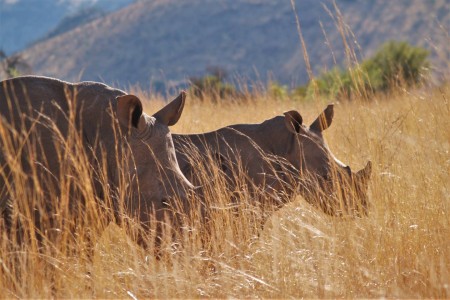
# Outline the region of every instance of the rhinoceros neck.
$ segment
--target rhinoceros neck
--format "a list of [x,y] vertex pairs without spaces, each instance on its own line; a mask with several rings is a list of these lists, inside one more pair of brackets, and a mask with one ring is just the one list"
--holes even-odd
[[231,126],[236,130],[252,139],[265,153],[280,156],[284,156],[287,151],[291,146],[292,135],[286,128],[283,117],[278,116],[258,124],[246,124]]

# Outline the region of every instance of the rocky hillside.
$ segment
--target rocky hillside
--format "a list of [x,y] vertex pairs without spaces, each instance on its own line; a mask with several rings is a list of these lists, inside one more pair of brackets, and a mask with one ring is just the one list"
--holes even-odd
[[[160,88],[164,84],[178,84],[193,76],[201,76],[209,65],[226,69],[231,76],[256,81],[272,78],[287,84],[294,85],[306,82],[308,78],[291,2],[286,0],[147,0],[131,4],[124,8],[33,46],[23,52],[23,56],[32,66],[34,73],[62,78],[68,80],[97,80],[121,86],[138,83],[147,87],[151,82]],[[450,56],[449,52],[450,10],[448,0],[427,1],[423,0],[338,0],[337,4],[344,20],[348,46],[354,49],[360,58],[372,54],[379,45],[388,40],[406,40],[415,45],[424,46],[431,50],[436,73],[449,71]],[[316,73],[338,64],[345,64],[344,44],[337,26],[339,15],[336,11],[331,0],[304,0],[295,2],[312,69]]]
[[0,49],[9,55],[15,52],[22,50],[26,47],[39,40],[42,40],[51,35],[66,31],[72,26],[78,25],[83,21],[90,20],[118,9],[132,2],[134,0],[0,0]]

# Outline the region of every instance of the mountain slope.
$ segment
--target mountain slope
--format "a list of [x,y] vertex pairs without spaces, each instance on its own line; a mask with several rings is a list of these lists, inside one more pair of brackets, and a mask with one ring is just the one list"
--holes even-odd
[[[267,80],[269,75],[280,81],[291,84],[304,83],[308,78],[297,32],[295,17],[289,0],[237,0],[233,1],[201,0],[182,1],[178,0],[155,0],[137,2],[116,12],[44,42],[35,45],[22,53],[37,74],[53,76],[69,80],[96,80],[122,85],[138,83],[146,86],[151,82],[181,82],[192,76],[202,75],[207,66],[221,66],[232,74],[238,74],[251,80]],[[341,0],[337,2],[346,22],[354,32],[363,56],[373,53],[378,45],[389,39],[407,40],[413,44],[426,46],[433,50],[430,45],[434,44],[438,50],[433,52],[433,61],[440,65],[450,62],[447,33],[439,25],[448,26],[450,22],[449,2],[444,0],[438,1],[405,0],[393,1],[382,0],[370,1]],[[338,64],[343,64],[345,56],[342,40],[333,19],[324,7],[335,12],[331,1],[296,1],[296,6],[312,67],[315,72],[334,66],[333,54]],[[352,47],[358,48],[352,37],[348,41]]]
[[93,9],[106,13],[116,10],[132,2],[134,0],[33,0],[0,0],[0,48],[9,55],[13,53],[24,49],[34,42],[44,38],[49,31],[61,31],[61,25],[68,26],[66,18],[73,21],[75,16],[84,11],[91,13]]

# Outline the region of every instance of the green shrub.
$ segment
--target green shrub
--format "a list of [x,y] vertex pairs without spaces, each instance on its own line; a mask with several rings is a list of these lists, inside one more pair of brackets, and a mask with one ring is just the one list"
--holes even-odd
[[404,85],[409,86],[423,82],[429,66],[428,56],[429,52],[422,48],[412,46],[406,42],[389,41],[380,47],[374,56],[364,61],[360,65],[345,71],[337,67],[324,73],[308,85],[306,95],[311,96],[317,93],[324,95],[334,97],[350,97],[354,94],[363,95],[374,92],[385,92],[391,90],[392,88]]
[[31,72],[31,68],[21,54],[15,54],[8,57],[4,51],[0,49],[0,80],[4,80],[4,79],[16,77]]
[[285,100],[286,99],[289,97],[289,90],[287,85],[282,85],[275,81],[271,81],[269,84],[268,89],[269,95],[274,98],[277,99]]
[[190,77],[191,86],[191,90],[194,95],[200,99],[204,99],[205,97],[209,97],[213,100],[224,99],[224,98],[237,96],[237,92],[235,87],[230,84],[225,82],[226,74],[224,70],[217,67],[207,69],[212,73],[203,77]]
[[292,99],[297,100],[303,100],[307,97],[307,93],[308,87],[307,85],[301,85],[303,86],[298,86],[292,90],[291,95]]
[[371,81],[372,86],[374,90],[386,91],[395,86],[405,84],[408,86],[422,82],[424,78],[423,75],[427,72],[429,65],[428,57],[429,52],[422,48],[412,46],[406,42],[400,42],[390,41],[382,46],[372,58],[362,63],[362,67],[367,73]]

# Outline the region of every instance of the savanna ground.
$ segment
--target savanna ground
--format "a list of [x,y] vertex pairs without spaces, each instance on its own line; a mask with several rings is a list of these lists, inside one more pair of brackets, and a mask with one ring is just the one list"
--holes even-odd
[[[84,219],[84,226],[72,232],[62,232],[60,242],[66,244],[48,245],[39,251],[34,243],[17,248],[8,245],[4,232],[0,245],[0,296],[10,298],[74,297],[79,298],[196,298],[200,297],[275,298],[305,297],[309,298],[352,297],[450,298],[450,101],[449,85],[439,88],[407,91],[401,89],[389,95],[377,95],[366,101],[336,102],[334,122],[324,135],[332,152],[343,162],[359,171],[370,158],[374,166],[370,183],[370,207],[368,216],[360,218],[341,218],[328,216],[306,202],[300,196],[272,215],[260,231],[250,206],[243,205],[237,210],[223,209],[231,197],[218,180],[208,202],[214,211],[206,229],[196,219],[185,225],[174,246],[168,236],[157,259],[153,248],[142,249],[130,237],[130,227],[99,222],[103,213]],[[275,99],[262,94],[255,99],[247,101],[214,103],[208,100],[201,102],[188,97],[184,112],[178,124],[171,129],[176,133],[198,133],[216,129],[229,124],[259,122],[292,109],[298,110],[308,125],[324,109],[329,100],[303,102]],[[146,113],[155,112],[163,103],[158,99],[150,99],[140,92],[145,99]],[[84,233],[90,226],[100,229],[89,231],[89,240]],[[244,192],[242,201],[250,200]],[[93,244],[94,251],[86,249]]]

